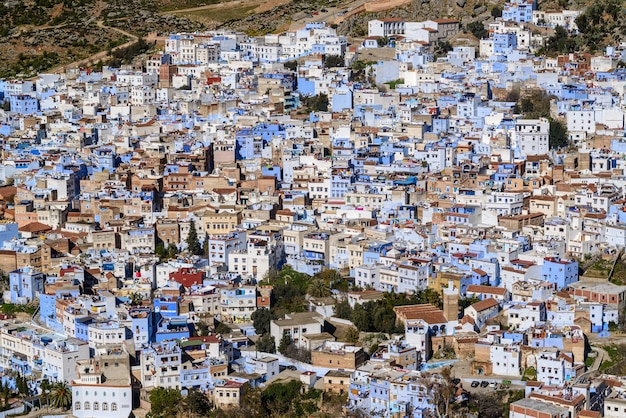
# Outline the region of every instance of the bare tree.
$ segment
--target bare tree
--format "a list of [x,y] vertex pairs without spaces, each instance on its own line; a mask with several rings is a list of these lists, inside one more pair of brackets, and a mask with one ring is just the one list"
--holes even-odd
[[451,402],[455,393],[455,388],[451,383],[451,373],[449,368],[444,368],[438,376],[436,374],[425,376],[421,379],[421,383],[432,400],[433,409],[429,410],[426,416],[440,418],[446,418],[450,417],[450,412]]

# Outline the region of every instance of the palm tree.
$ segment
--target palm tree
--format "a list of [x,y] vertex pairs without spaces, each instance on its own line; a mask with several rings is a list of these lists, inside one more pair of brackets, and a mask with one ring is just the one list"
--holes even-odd
[[53,384],[50,393],[50,404],[55,408],[59,408],[66,409],[71,406],[72,398],[72,392],[70,386],[65,382],[58,382]]
[[329,285],[322,279],[313,279],[309,285],[307,290],[308,294],[314,297],[327,297],[331,294]]

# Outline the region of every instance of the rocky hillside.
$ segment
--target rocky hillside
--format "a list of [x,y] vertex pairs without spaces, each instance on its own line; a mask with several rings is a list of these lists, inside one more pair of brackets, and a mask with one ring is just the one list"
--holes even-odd
[[348,18],[338,26],[338,31],[342,34],[353,36],[367,36],[367,22],[372,19],[394,17],[417,21],[438,18],[455,18],[465,24],[472,21],[485,17],[489,14],[492,7],[503,2],[494,0],[487,1],[467,0],[412,0],[410,4],[389,10],[373,13],[362,13]]
[[8,0],[0,3],[0,42],[0,78],[21,77],[28,77],[62,64],[77,61],[102,51],[106,51],[133,40],[135,36],[143,36],[153,32],[166,33],[177,30],[191,30],[202,29],[201,25],[185,19],[159,14],[158,4],[149,0]]

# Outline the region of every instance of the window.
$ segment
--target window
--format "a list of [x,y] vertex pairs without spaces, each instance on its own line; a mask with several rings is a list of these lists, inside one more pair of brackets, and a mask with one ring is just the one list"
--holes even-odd
[[74,409],[76,410],[80,410],[81,408],[81,403],[77,401],[76,403],[75,401],[75,405]]
[[84,405],[84,409],[86,410],[90,410],[90,404],[89,402],[85,402]]
[[117,405],[115,402],[111,404],[111,411],[117,411]]
[[99,404],[98,402],[94,402],[93,406],[93,410],[96,411],[100,410],[99,409]]
[[102,410],[104,411],[108,411],[108,403],[104,402],[103,402],[102,406]]

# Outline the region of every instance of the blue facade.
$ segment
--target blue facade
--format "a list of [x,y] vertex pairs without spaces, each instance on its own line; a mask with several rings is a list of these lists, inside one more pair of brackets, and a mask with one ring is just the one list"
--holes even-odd
[[255,126],[256,127],[242,129],[236,133],[236,146],[235,155],[237,160],[241,160],[258,158],[262,158],[261,152],[265,147],[273,138],[278,137],[283,140],[286,138],[286,132],[284,126],[277,124],[267,124],[263,123]]
[[560,290],[568,286],[573,283],[578,281],[578,263],[575,261],[563,260],[556,258],[550,258],[544,258],[544,263],[542,267],[542,275],[544,280],[552,284],[556,290]]
[[35,98],[28,95],[11,95],[9,98],[10,108],[11,112],[15,112],[24,115],[32,114],[36,113],[39,109],[39,101]]
[[180,373],[180,379],[181,389],[196,389],[205,392],[207,391],[212,382],[212,378],[209,367],[205,365],[188,368],[183,367]]
[[10,289],[10,295],[11,303],[18,304],[26,304],[32,301],[42,293],[44,288],[44,277],[42,273],[35,272],[28,267],[24,267],[24,268],[13,271],[9,273]]
[[270,176],[274,177],[278,179],[282,179],[282,172],[281,167],[277,166],[263,166],[261,171],[263,176]]
[[130,316],[132,321],[132,328],[131,330],[136,346],[152,343],[155,339],[154,319],[154,315],[149,308],[143,308],[141,309],[137,309],[130,312]]
[[513,33],[497,33],[493,35],[494,54],[503,54],[508,52],[508,51],[517,47],[517,36]]
[[189,326],[185,317],[173,317],[169,318],[162,318],[162,319],[157,328],[155,341],[158,342],[178,340],[185,338],[189,338],[191,334]]
[[159,313],[163,317],[167,318],[174,317],[179,315],[179,303],[178,299],[161,297],[162,298],[154,298],[154,307],[155,313]]
[[340,112],[346,109],[351,109],[353,105],[353,93],[350,87],[346,86],[340,86],[336,88],[335,92],[332,97],[331,106],[333,112]]
[[313,96],[315,93],[315,80],[304,77],[298,77],[297,82],[297,92],[302,95],[309,96]]
[[502,16],[504,20],[520,23],[532,22],[532,13],[537,7],[536,1],[532,0],[516,0],[505,4],[503,9]]
[[96,162],[96,171],[103,171],[107,170],[110,172],[114,172],[114,170],[117,165],[117,161],[116,154],[114,149],[109,147],[101,147],[94,150]]
[[83,318],[76,319],[75,324],[75,334],[77,339],[84,341],[89,341],[89,333],[88,329],[89,325],[93,322],[91,318],[87,317]]

